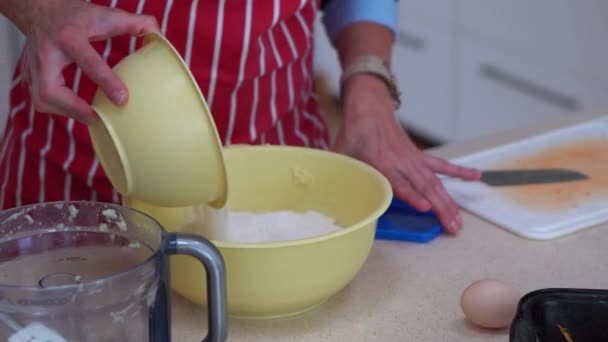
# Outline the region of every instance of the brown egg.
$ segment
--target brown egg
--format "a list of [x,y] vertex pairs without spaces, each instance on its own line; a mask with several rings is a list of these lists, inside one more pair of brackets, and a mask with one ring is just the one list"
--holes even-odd
[[487,328],[503,328],[509,326],[515,315],[518,302],[521,296],[520,292],[504,282],[492,279],[485,279],[474,282],[463,291],[460,304],[463,312],[468,319],[475,324]]

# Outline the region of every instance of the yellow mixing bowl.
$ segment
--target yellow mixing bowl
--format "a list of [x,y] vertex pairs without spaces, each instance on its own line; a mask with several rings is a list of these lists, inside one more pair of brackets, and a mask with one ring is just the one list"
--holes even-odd
[[92,106],[101,119],[89,128],[94,147],[101,164],[113,185],[122,195],[136,198],[161,206],[181,206],[197,203],[211,203],[220,207],[225,203],[227,186],[220,139],[206,103],[190,71],[172,45],[162,35],[151,33],[144,36],[142,47],[119,62],[113,70],[129,89],[129,100],[125,106],[115,106],[100,88],[95,95]]
[[[389,207],[392,196],[391,187],[386,178],[373,168],[352,158],[329,152],[307,148],[276,146],[232,146],[224,150],[230,193],[228,203],[231,210],[263,211],[282,210],[315,210],[334,218],[344,229],[327,235],[302,240],[253,244],[245,244],[213,241],[224,257],[227,271],[228,309],[230,316],[244,318],[275,318],[289,316],[307,311],[323,303],[346,286],[357,274],[367,257],[373,242],[377,218]],[[171,258],[172,287],[180,294],[198,304],[206,304],[201,287],[206,286],[205,274],[195,259],[177,256]],[[193,210],[189,207],[179,208],[163,208],[126,198],[125,204],[145,212],[157,219],[168,231],[176,231]]]

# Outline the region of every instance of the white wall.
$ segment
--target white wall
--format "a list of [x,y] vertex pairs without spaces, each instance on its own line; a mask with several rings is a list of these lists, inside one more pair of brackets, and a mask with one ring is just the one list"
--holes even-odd
[[5,123],[8,113],[8,101],[12,75],[19,53],[19,46],[21,46],[21,37],[10,21],[1,16],[0,17],[0,135],[4,134],[3,133]]
[[321,14],[319,14],[315,23],[314,37],[315,41],[314,54],[314,70],[315,74],[323,75],[331,92],[332,90],[334,96],[339,94],[339,78],[341,74],[341,68],[336,51],[329,39],[325,29],[321,21]]

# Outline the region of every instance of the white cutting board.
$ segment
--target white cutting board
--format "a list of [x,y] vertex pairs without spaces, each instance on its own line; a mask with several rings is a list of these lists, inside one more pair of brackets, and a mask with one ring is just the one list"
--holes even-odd
[[[535,210],[525,207],[507,198],[495,189],[480,182],[467,182],[443,177],[442,181],[447,190],[462,208],[520,236],[531,239],[554,239],[608,221],[608,198],[584,201],[578,207],[565,210],[548,212]],[[608,116],[606,116],[508,144],[485,150],[450,160],[458,164],[483,169],[495,164],[531,154],[555,145],[595,138],[608,138]],[[605,171],[608,172],[608,164]]]

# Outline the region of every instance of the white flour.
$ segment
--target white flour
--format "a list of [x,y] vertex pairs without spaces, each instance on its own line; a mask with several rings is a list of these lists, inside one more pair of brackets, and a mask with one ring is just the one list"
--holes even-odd
[[229,211],[227,208],[215,209],[208,207],[196,207],[193,211],[193,215],[188,223],[179,228],[180,231],[185,231],[201,234],[207,238],[220,241],[243,243],[256,243],[297,240],[328,234],[343,228],[336,225],[333,219],[315,211],[309,211],[301,213],[292,211],[274,211],[261,213]]

